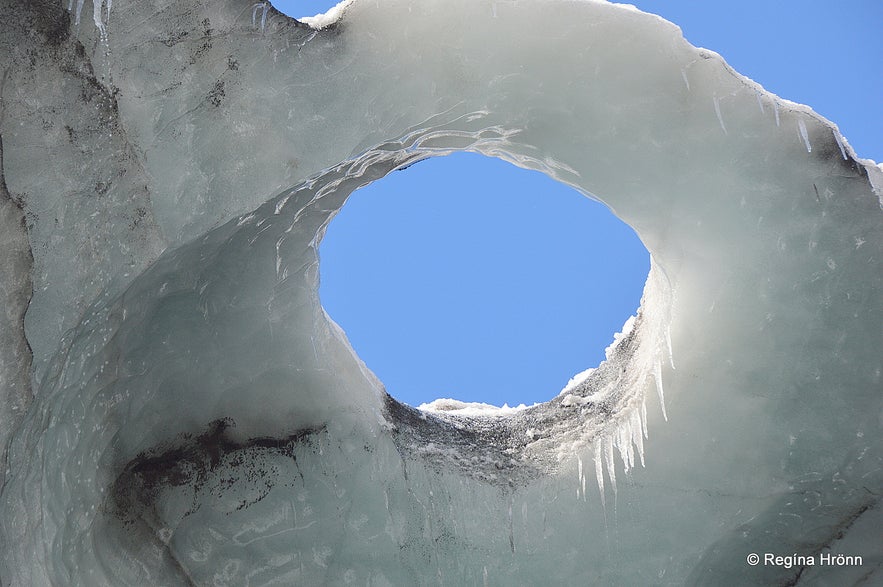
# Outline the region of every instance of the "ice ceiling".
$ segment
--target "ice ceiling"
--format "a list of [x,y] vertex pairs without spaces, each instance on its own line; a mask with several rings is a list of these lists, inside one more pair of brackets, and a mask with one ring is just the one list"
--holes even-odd
[[[0,120],[0,276],[5,309],[0,330],[0,440],[8,449],[0,505],[0,576],[4,585],[230,585],[847,584],[883,581],[880,541],[883,441],[883,221],[880,168],[856,155],[834,126],[805,107],[778,98],[732,71],[716,54],[687,45],[674,25],[652,16],[603,2],[354,1],[338,20],[292,21],[261,2],[179,0],[99,3],[3,0],[0,32],[3,60]],[[328,223],[353,190],[420,159],[467,149],[536,169],[603,201],[636,230],[654,258],[640,312],[609,350],[607,360],[548,403],[516,413],[420,412],[389,398],[318,304],[316,248]],[[863,557],[861,566],[746,564],[751,553],[814,556],[829,553]]]

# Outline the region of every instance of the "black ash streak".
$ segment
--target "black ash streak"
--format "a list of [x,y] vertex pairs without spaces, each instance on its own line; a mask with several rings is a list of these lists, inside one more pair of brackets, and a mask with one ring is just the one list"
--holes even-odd
[[[229,432],[236,426],[233,418],[223,418],[209,423],[204,433],[197,435],[181,434],[174,441],[157,446],[140,453],[126,464],[112,486],[110,503],[106,504],[106,510],[126,525],[154,517],[152,513],[163,491],[175,487],[190,486],[195,496],[211,477],[218,473],[220,466],[229,465],[244,469],[241,475],[249,480],[261,479],[268,489],[254,502],[244,502],[238,510],[260,501],[274,485],[273,480],[254,457],[255,451],[284,456],[296,461],[295,448],[315,435],[324,431],[324,427],[299,430],[281,438],[257,437],[242,441],[234,440]],[[199,507],[195,501],[185,517],[194,513]],[[229,487],[238,479],[232,478],[221,483]]]

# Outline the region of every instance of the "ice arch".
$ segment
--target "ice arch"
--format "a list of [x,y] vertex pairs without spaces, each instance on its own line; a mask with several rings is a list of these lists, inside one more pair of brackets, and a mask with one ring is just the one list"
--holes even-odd
[[[687,45],[673,25],[636,11],[597,2],[353,2],[338,23],[317,31],[249,2],[147,1],[92,10],[97,26],[77,25],[61,4],[2,2],[4,68],[2,131],[4,235],[16,245],[3,264],[17,308],[29,304],[23,338],[4,342],[4,394],[27,402],[26,384],[7,358],[33,351],[33,399],[24,416],[4,405],[4,432],[14,424],[2,497],[3,581],[10,584],[319,584],[764,583],[867,578],[867,568],[745,567],[746,552],[817,555],[827,549],[873,557],[881,486],[881,220],[878,166],[858,159],[833,126],[804,107],[776,98],[730,70],[717,55]],[[320,310],[315,293],[315,246],[328,219],[353,189],[421,157],[468,149],[534,168],[603,200],[639,233],[654,258],[641,315],[600,369],[557,400],[514,418],[428,418],[388,400]],[[659,401],[664,380],[670,424],[663,424]]]

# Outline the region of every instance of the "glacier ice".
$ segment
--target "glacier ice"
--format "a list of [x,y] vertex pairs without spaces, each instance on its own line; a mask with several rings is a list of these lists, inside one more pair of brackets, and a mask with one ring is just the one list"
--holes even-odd
[[[0,120],[0,267],[5,307],[0,334],[0,440],[7,450],[0,505],[0,576],[4,585],[230,584],[508,585],[559,584],[837,584],[881,581],[879,529],[883,483],[883,345],[881,168],[857,156],[832,123],[734,73],[717,54],[687,45],[675,26],[649,14],[599,1],[350,1],[332,16],[299,23],[260,3],[224,0],[93,1],[93,24],[78,18],[85,3],[3,1],[0,32],[3,60]],[[318,245],[326,225],[354,190],[421,159],[466,149],[535,169],[604,202],[637,231],[654,258],[640,310],[601,363],[546,404],[508,412],[411,409],[389,397],[318,303]],[[813,556],[827,552],[864,557],[861,567],[748,566],[751,552]]]

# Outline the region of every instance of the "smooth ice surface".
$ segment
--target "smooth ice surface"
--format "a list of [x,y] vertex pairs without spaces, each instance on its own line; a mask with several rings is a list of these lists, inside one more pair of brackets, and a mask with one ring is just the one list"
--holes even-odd
[[[11,439],[0,507],[3,585],[530,584],[787,584],[880,581],[879,529],[883,414],[881,169],[857,156],[831,123],[735,74],[716,54],[688,46],[674,25],[634,10],[599,2],[352,2],[322,31],[294,22],[259,2],[162,0],[125,3],[90,5],[2,2],[0,41],[5,59],[2,92],[2,272],[7,311],[0,341],[3,440]],[[318,304],[316,250],[325,227],[353,190],[423,157],[470,150],[539,170],[605,203],[636,231],[654,257],[639,313],[612,345],[607,360],[547,403],[507,413],[418,411],[388,397]],[[747,567],[749,552],[813,555],[829,552],[864,556],[863,568]]]

